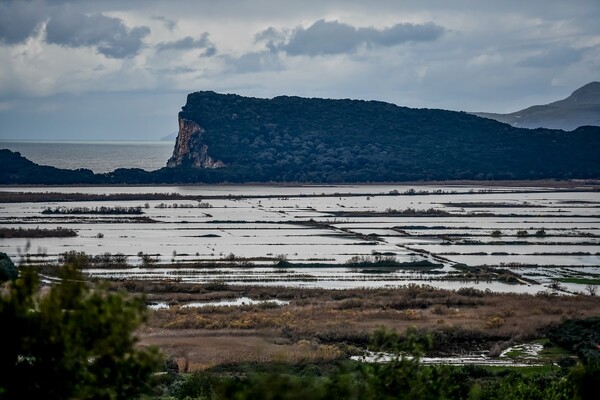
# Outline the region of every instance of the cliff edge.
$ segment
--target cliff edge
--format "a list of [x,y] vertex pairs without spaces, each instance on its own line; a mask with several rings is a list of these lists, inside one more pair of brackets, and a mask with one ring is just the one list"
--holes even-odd
[[205,130],[196,122],[180,117],[179,118],[179,129],[172,157],[167,161],[167,167],[171,168],[176,167],[209,168],[209,169],[220,168],[226,166],[222,161],[215,160],[208,155],[208,145],[203,142]]

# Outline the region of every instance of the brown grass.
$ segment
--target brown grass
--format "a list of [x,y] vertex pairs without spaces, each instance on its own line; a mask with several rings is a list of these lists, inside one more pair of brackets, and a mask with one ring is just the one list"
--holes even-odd
[[[199,369],[214,365],[239,362],[327,360],[347,356],[350,346],[366,346],[372,332],[381,326],[401,332],[411,327],[434,334],[438,351],[474,350],[473,346],[499,349],[505,344],[541,337],[547,327],[569,318],[600,316],[600,298],[589,296],[561,296],[510,294],[483,294],[464,291],[462,296],[456,292],[415,285],[400,289],[340,290],[305,289],[259,287],[231,287],[210,290],[202,285],[173,284],[171,292],[151,293],[147,296],[153,300],[167,301],[174,305],[168,310],[151,311],[147,325],[140,333],[143,344],[156,344],[168,353],[185,361],[188,369]],[[289,305],[278,307],[259,305],[231,307],[181,308],[178,304],[187,301],[229,299],[242,296],[258,299],[282,299],[291,301]]]

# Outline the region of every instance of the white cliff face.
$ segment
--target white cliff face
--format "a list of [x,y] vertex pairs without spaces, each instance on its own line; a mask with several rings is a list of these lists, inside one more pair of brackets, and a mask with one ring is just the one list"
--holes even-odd
[[204,134],[205,130],[195,122],[187,119],[179,118],[179,130],[172,157],[167,161],[167,167],[179,167],[184,166],[198,168],[207,168],[211,169],[224,167],[226,165],[221,161],[215,160],[208,155],[208,146],[203,141]]

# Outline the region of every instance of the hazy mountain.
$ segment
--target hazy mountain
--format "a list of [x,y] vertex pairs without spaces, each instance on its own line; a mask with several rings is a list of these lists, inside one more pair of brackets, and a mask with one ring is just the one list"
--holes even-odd
[[166,141],[173,142],[176,140],[178,133],[179,132],[173,132],[169,134],[160,138],[160,141]]
[[584,125],[600,126],[600,82],[592,82],[573,92],[568,98],[545,105],[536,105],[523,110],[508,114],[500,114],[479,112],[471,113],[478,116],[492,119],[509,124],[516,127],[531,128],[538,128],[561,129],[570,131]]

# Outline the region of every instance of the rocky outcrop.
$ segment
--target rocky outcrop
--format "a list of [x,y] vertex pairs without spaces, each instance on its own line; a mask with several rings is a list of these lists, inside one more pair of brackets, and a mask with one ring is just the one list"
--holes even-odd
[[195,122],[181,117],[179,119],[179,131],[177,136],[173,154],[167,163],[167,167],[183,167],[206,168],[211,169],[224,167],[225,165],[222,161],[215,160],[208,155],[208,145],[203,142],[205,130]]

